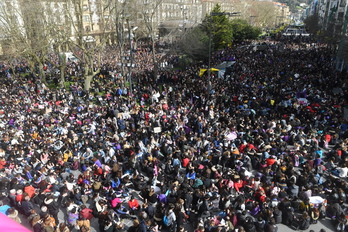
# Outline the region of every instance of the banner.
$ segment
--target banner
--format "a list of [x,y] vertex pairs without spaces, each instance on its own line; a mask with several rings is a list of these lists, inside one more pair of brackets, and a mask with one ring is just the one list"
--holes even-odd
[[[200,69],[200,71],[199,76],[202,77],[206,70],[207,72],[207,69]],[[210,72],[214,72],[219,71],[219,69],[213,68],[212,69],[211,67]]]

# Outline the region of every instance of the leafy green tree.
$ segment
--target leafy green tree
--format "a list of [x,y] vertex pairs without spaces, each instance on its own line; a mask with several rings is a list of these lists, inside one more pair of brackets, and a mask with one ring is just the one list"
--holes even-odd
[[240,42],[241,41],[248,39],[257,39],[257,37],[261,34],[261,30],[259,28],[251,26],[246,20],[242,19],[235,19],[231,21],[231,25],[233,36],[233,40]]
[[211,46],[210,52],[212,52],[224,48],[234,40],[237,41],[242,41],[248,39],[256,39],[261,34],[261,30],[248,24],[246,20],[237,19],[230,21],[229,14],[231,13],[222,12],[219,5],[217,4],[209,15],[206,16],[202,23],[198,26],[186,31],[179,42],[178,46],[180,51],[189,57],[195,60],[207,60],[209,56],[209,46]]
[[229,17],[228,16],[225,12],[221,12],[221,6],[218,4],[216,4],[210,15],[207,15],[201,24],[202,30],[206,32],[209,37],[210,35],[211,41],[211,45],[213,49],[213,50],[217,50],[227,46],[227,44],[231,42],[233,37],[230,25]]

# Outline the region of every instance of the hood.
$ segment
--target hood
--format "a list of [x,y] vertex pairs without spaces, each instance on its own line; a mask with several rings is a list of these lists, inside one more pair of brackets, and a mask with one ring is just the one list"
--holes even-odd
[[7,216],[13,219],[17,217],[18,216],[18,212],[16,209],[13,214],[8,214]]
[[47,205],[52,203],[53,201],[53,199],[51,199],[45,198],[44,203],[47,204]]

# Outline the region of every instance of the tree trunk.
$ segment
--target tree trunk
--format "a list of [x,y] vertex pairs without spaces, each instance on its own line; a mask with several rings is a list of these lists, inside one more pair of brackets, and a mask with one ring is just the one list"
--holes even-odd
[[91,86],[91,83],[93,79],[94,74],[90,74],[90,75],[85,76],[84,87],[85,90],[89,90]]
[[40,74],[41,82],[42,82],[46,85],[47,85],[46,76],[46,74],[44,68],[44,64],[43,66],[42,62],[39,63],[39,68],[40,72],[41,76]]
[[60,86],[61,88],[65,88],[65,66],[60,65],[62,66],[59,67],[60,71]]
[[154,79],[153,79],[156,83],[158,72],[158,65],[156,56],[155,43],[153,37],[152,38],[152,48],[153,64],[154,66],[153,71]]
[[[125,67],[123,66],[123,62],[126,62],[123,60],[123,56],[125,55],[124,53],[123,44],[119,43],[119,52],[121,64],[121,73],[123,78],[124,78],[126,74]],[[122,84],[122,88],[124,87]]]

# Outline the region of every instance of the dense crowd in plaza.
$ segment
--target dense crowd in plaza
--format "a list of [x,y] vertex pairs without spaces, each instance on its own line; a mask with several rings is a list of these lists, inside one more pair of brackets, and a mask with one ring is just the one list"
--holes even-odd
[[[160,69],[158,77],[151,76],[150,51],[140,49],[135,55],[135,62],[139,62],[138,70],[134,72],[132,90],[125,85],[113,56],[109,54],[104,58],[103,73],[95,78],[90,91],[83,90],[83,82],[72,77],[79,69],[79,62],[68,64],[67,80],[73,81],[69,89],[50,89],[35,75],[12,74],[6,62],[1,63],[0,104],[0,212],[20,223],[19,214],[23,214],[34,232],[46,232],[91,231],[91,220],[98,220],[98,231],[107,232],[121,231],[154,232],[160,231],[181,232],[190,224],[198,232],[277,232],[277,224],[282,223],[293,229],[305,230],[323,218],[330,218],[338,231],[344,231],[346,223],[348,156],[347,148],[348,126],[345,116],[348,92],[346,74],[335,70],[335,54],[324,45],[305,38],[264,41],[268,49],[256,50],[248,46],[216,52],[212,57],[212,64],[235,60],[231,74],[220,77],[214,72],[199,77],[200,66],[196,64],[180,69]],[[166,64],[174,66],[181,61],[176,57],[168,57]],[[26,62],[17,62],[17,70],[26,70]],[[128,219],[134,222],[134,226],[126,227],[123,222]],[[58,219],[59,210],[64,212],[64,221]]]

